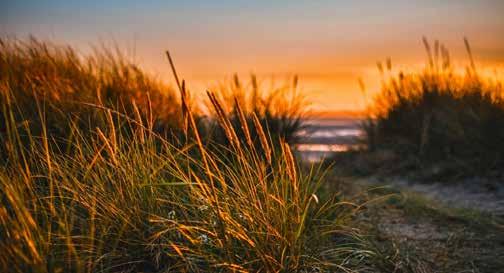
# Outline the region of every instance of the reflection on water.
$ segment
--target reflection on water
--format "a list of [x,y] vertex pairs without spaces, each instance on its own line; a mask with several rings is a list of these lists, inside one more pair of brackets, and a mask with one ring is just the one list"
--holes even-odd
[[296,144],[296,149],[301,152],[339,152],[348,151],[349,147],[349,145],[345,144]]
[[310,130],[301,130],[298,134],[298,135],[303,137],[322,138],[333,138],[345,136],[358,136],[361,134],[361,130],[356,128],[340,129],[336,128],[333,128],[329,129],[319,129],[315,130],[311,133]]
[[303,160],[311,162],[316,162],[328,157],[329,157],[335,153],[347,151],[350,149],[354,149],[359,147],[359,139],[363,136],[362,131],[359,126],[360,120],[356,119],[312,119],[304,121],[304,124],[308,127],[305,129],[300,131],[298,134],[301,140],[299,144],[295,145],[295,148],[301,156]]

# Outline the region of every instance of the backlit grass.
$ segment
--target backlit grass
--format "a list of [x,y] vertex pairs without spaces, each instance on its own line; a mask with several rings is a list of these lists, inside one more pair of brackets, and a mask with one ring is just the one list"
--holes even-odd
[[481,75],[476,66],[468,43],[465,40],[470,62],[464,74],[457,73],[452,65],[448,51],[436,41],[433,48],[425,39],[424,41],[428,57],[428,63],[424,71],[413,73],[393,73],[389,61],[386,71],[379,65],[384,77],[382,90],[372,103],[369,119],[364,128],[371,149],[390,149],[403,155],[417,158],[425,164],[450,162],[456,164],[456,173],[491,173],[499,170],[504,158],[504,92],[499,78],[489,78]]
[[[2,128],[0,135],[2,158],[0,169],[0,272],[15,272],[305,272],[350,271],[370,268],[369,257],[376,255],[366,247],[366,242],[350,224],[359,207],[335,194],[323,199],[317,192],[323,180],[324,170],[300,168],[291,151],[289,144],[281,137],[274,142],[257,111],[249,111],[236,99],[234,117],[225,110],[221,101],[213,92],[208,92],[211,105],[226,142],[213,141],[201,134],[196,114],[183,81],[177,82],[180,100],[166,87],[152,81],[135,67],[115,62],[82,62],[70,51],[55,51],[38,42],[19,47],[2,42],[0,95]],[[163,124],[176,124],[174,133],[167,137],[169,131],[158,129]]]

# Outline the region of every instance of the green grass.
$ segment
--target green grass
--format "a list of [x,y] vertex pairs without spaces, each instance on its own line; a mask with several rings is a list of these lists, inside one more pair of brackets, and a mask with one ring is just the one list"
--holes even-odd
[[63,50],[34,41],[24,45],[2,41],[0,91],[1,122],[0,141],[2,156],[0,169],[0,272],[287,272],[354,271],[372,267],[371,263],[374,252],[367,247],[366,241],[352,224],[359,207],[335,194],[320,195],[319,190],[324,180],[324,170],[299,168],[287,142],[281,138],[274,141],[259,114],[265,112],[240,110],[247,107],[236,103],[234,116],[224,109],[223,102],[212,93],[208,93],[215,116],[226,140],[225,144],[205,138],[198,123],[198,115],[183,82],[179,84],[180,101],[170,88],[152,81],[137,68],[107,58],[82,62],[71,49]]

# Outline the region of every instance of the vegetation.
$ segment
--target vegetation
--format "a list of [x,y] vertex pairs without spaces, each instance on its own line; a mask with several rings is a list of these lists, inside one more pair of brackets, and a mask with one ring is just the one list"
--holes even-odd
[[412,192],[405,188],[401,190],[396,187],[387,186],[379,187],[375,183],[369,193],[377,198],[383,198],[386,202],[376,202],[365,214],[369,217],[364,217],[361,224],[368,227],[368,233],[372,234],[383,253],[389,253],[390,258],[381,265],[390,272],[404,271],[405,272],[498,272],[504,265],[501,257],[504,250],[503,239],[502,217],[471,208],[454,208],[436,199],[432,199],[416,192]]
[[3,41],[0,53],[0,102],[2,119],[0,137],[2,159],[0,167],[0,271],[30,272],[295,272],[347,271],[369,268],[376,255],[356,229],[348,227],[360,207],[336,195],[322,196],[319,192],[324,172],[314,168],[306,170],[299,167],[285,139],[271,137],[270,111],[267,105],[259,109],[241,104],[241,98],[234,98],[232,115],[214,93],[208,92],[212,108],[226,142],[205,137],[183,81],[179,82],[173,63],[170,59],[180,93],[179,100],[173,90],[145,75],[138,68],[106,53],[82,60],[72,49],[62,49],[32,40],[27,43]]
[[[29,122],[29,128],[33,134],[38,135],[42,132],[41,116],[46,119],[44,126],[50,136],[63,139],[69,136],[72,129],[67,121],[67,117],[71,118],[73,124],[84,132],[107,126],[107,118],[103,111],[89,105],[97,105],[136,117],[152,125],[151,129],[159,133],[171,133],[180,127],[180,107],[174,90],[142,72],[139,67],[126,61],[119,52],[113,52],[109,50],[97,50],[93,56],[83,58],[71,48],[52,45],[32,38],[27,42],[9,39],[0,41],[0,77],[3,90],[11,90],[10,98],[17,107],[13,113],[17,120]],[[6,91],[3,91],[2,102],[7,98]],[[4,132],[6,124],[2,123],[0,127]],[[6,115],[6,109],[2,109],[2,116]],[[43,111],[43,115],[38,111]]]
[[[371,150],[388,149],[394,151],[402,158],[413,157],[422,165],[429,165],[450,162],[458,175],[462,174],[463,170],[468,173],[491,173],[498,170],[504,161],[504,93],[501,82],[480,75],[474,63],[469,45],[466,40],[466,46],[471,61],[464,75],[457,74],[451,65],[448,51],[436,41],[433,50],[428,42],[424,40],[429,59],[426,69],[419,73],[404,73],[392,74],[389,60],[387,64],[389,78],[383,81],[382,91],[375,99],[371,109],[369,118],[364,127]],[[379,68],[385,74],[380,63]]]
[[[57,139],[66,139],[72,131],[66,118],[71,117],[76,126],[85,133],[100,127],[103,131],[108,123],[104,108],[117,111],[151,125],[149,129],[168,139],[173,143],[183,139],[187,124],[183,124],[181,107],[176,90],[149,75],[144,73],[138,66],[127,61],[119,50],[97,49],[93,56],[83,57],[69,47],[61,47],[31,38],[28,42],[9,39],[0,41],[0,78],[4,87],[13,90],[11,99],[16,101],[17,110],[13,112],[16,119],[28,122],[31,133],[38,136],[42,131],[39,109],[44,111],[45,125],[48,135]],[[289,84],[270,90],[261,89],[257,78],[252,74],[249,85],[243,85],[236,75],[232,83],[218,86],[216,96],[220,99],[224,110],[241,139],[245,139],[239,125],[238,102],[249,127],[253,124],[252,116],[256,115],[262,125],[277,143],[281,138],[288,143],[294,143],[296,132],[301,129],[301,120],[306,104],[303,98],[297,92],[297,77]],[[225,134],[216,122],[218,115],[212,110],[210,119],[205,119],[196,103],[191,103],[193,115],[199,130],[205,141],[227,144]],[[0,130],[5,131],[5,124],[0,124]],[[254,141],[259,138],[252,131]],[[214,107],[209,101],[210,110]]]
[[[298,80],[297,76],[293,77],[292,82],[276,87],[272,87],[273,91],[266,91],[262,89],[255,75],[252,75],[248,84],[243,84],[236,74],[232,83],[220,86],[217,96],[221,97],[224,111],[229,116],[231,123],[237,132],[240,139],[246,139],[244,133],[240,128],[242,123],[247,123],[248,128],[254,124],[253,117],[255,115],[273,138],[272,141],[277,143],[282,140],[290,144],[295,144],[298,140],[297,133],[303,128],[302,119],[305,115],[307,103],[304,97],[297,92]],[[221,130],[219,130],[210,135],[210,138],[217,139],[225,133]],[[255,132],[252,132],[252,139],[257,139]],[[239,119],[242,114],[244,119]]]
[[377,253],[386,258],[376,261],[376,266],[383,272],[498,272],[504,266],[501,257],[503,252],[503,207],[499,205],[502,198],[504,151],[504,92],[501,81],[486,76],[476,68],[468,42],[465,42],[471,63],[463,74],[452,67],[448,51],[436,41],[433,48],[424,40],[429,60],[425,70],[411,73],[393,72],[391,61],[387,60],[384,70],[382,63],[378,64],[382,77],[382,90],[371,103],[367,119],[362,123],[367,149],[357,149],[335,154],[328,162],[334,165],[334,182],[338,188],[353,195],[368,194],[365,200],[383,200],[368,205],[355,224],[371,237]]
[[192,99],[184,81],[178,77],[171,55],[167,54],[175,80],[175,89],[146,74],[137,66],[126,61],[118,51],[97,50],[93,56],[83,57],[73,50],[32,39],[28,41],[0,40],[0,251],[0,272],[385,272],[422,272],[467,269],[492,272],[502,267],[499,257],[502,250],[502,220],[499,216],[470,209],[452,208],[413,192],[373,185],[334,175],[342,169],[351,170],[349,174],[375,174],[390,164],[401,171],[406,168],[450,163],[455,174],[498,171],[503,162],[504,97],[501,82],[480,76],[473,61],[464,75],[457,74],[451,66],[448,52],[436,42],[432,53],[429,43],[425,43],[429,57],[429,66],[420,73],[393,75],[389,61],[382,91],[376,98],[364,128],[371,153],[352,151],[334,156],[338,167],[329,172],[321,165],[303,166],[291,152],[307,103],[297,92],[297,79],[272,90],[264,90],[254,75],[247,84],[237,78],[208,92],[208,117],[203,115],[205,106]]

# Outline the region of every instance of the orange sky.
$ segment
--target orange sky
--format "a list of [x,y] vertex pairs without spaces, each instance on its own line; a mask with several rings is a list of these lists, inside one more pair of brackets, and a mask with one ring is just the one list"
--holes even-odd
[[106,1],[90,0],[81,2],[56,0],[39,1],[38,0],[2,1],[0,8],[0,34],[22,37],[32,34],[39,38],[72,45],[86,54],[94,43],[116,44],[145,69],[168,81],[171,79],[163,50],[170,49],[179,71],[196,93],[236,73],[245,78],[252,72],[264,79],[273,77],[278,81],[289,75],[299,74],[301,88],[312,102],[315,110],[323,111],[363,109],[365,100],[357,82],[358,77],[363,79],[370,94],[380,86],[376,62],[390,57],[396,69],[418,69],[426,58],[421,38],[438,39],[448,47],[456,63],[464,66],[467,62],[462,37],[469,37],[478,64],[482,69],[504,68],[504,1],[498,0],[472,1],[468,0],[422,1],[257,1],[227,0],[205,1],[152,1],[142,3],[138,1]]

